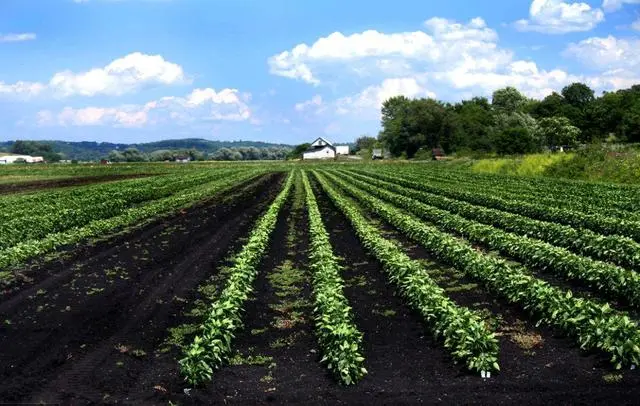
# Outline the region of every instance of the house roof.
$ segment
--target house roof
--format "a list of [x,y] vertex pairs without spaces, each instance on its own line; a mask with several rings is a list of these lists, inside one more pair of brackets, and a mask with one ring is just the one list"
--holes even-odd
[[325,142],[327,144],[331,146],[334,144],[327,139],[323,137],[319,137],[315,139],[311,144],[313,144],[319,140],[321,140]]

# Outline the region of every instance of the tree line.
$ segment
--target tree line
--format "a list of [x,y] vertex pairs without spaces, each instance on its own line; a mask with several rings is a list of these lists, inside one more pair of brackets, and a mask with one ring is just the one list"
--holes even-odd
[[371,146],[377,143],[384,145],[392,155],[413,158],[419,150],[442,148],[447,153],[475,153],[520,154],[574,147],[579,144],[585,144],[607,140],[626,143],[640,142],[640,85],[635,85],[630,88],[613,92],[604,92],[600,97],[596,97],[593,90],[583,83],[573,83],[563,88],[560,93],[555,92],[541,100],[530,99],[513,87],[508,87],[494,91],[490,101],[482,96],[455,103],[450,103],[426,98],[410,99],[403,96],[392,97],[384,102],[382,108],[381,130],[377,137],[360,137],[355,145]]
[[280,160],[285,159],[291,148],[281,147],[268,147],[264,148],[250,147],[245,147],[221,148],[210,154],[195,149],[173,150],[160,150],[149,152],[143,152],[134,147],[130,147],[123,150],[114,150],[109,153],[107,159],[112,162],[152,162],[173,161],[186,158],[192,161],[203,161],[207,160],[230,161],[261,160]]

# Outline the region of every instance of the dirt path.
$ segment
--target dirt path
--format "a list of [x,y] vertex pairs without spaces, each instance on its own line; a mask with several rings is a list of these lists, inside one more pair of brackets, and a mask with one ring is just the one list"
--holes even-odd
[[230,245],[249,230],[252,222],[279,190],[282,175],[269,175],[237,198],[230,201],[213,200],[161,224],[139,232],[107,251],[108,255],[99,253],[94,257],[69,265],[66,272],[54,274],[0,304],[0,319],[5,321],[0,329],[0,401],[92,402],[109,401],[126,392],[148,365],[148,359],[167,333],[167,328],[173,325],[175,317],[187,306],[195,287],[215,269],[215,265],[224,258]]

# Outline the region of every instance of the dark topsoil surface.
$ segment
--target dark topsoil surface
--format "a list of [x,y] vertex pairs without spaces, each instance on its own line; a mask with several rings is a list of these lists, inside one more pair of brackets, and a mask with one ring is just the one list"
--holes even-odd
[[[368,375],[356,386],[345,388],[337,384],[319,361],[321,356],[313,331],[311,282],[305,254],[309,244],[305,209],[292,197],[282,211],[255,284],[255,297],[246,305],[245,325],[234,341],[234,364],[215,372],[212,384],[185,392],[186,385],[177,374],[177,351],[159,352],[168,329],[194,320],[185,316],[198,296],[196,289],[222,265],[228,264],[227,255],[240,246],[252,223],[278,191],[282,177],[272,177],[229,206],[216,200],[153,227],[148,227],[105,251],[80,258],[0,302],[0,320],[10,320],[0,327],[0,401],[86,403],[173,404],[393,404],[434,403],[457,404],[635,404],[640,391],[637,371],[620,371],[620,382],[601,355],[582,353],[572,341],[549,329],[535,327],[525,313],[496,299],[453,270],[431,262],[426,252],[384,225],[381,232],[403,244],[412,257],[423,259],[427,268],[457,303],[482,310],[500,333],[502,371],[486,381],[465,371],[463,367],[455,364],[439,342],[433,340],[418,315],[407,308],[388,283],[380,265],[364,251],[348,222],[316,187],[318,201],[336,254],[344,259],[345,294],[352,305],[356,323],[365,336],[363,345]],[[527,350],[516,338],[534,338],[535,345]]]
[[[180,324],[182,314],[188,307],[200,282],[209,277],[236,241],[248,232],[253,223],[279,190],[283,174],[272,174],[261,178],[252,184],[240,186],[237,194],[227,193],[228,198],[215,198],[172,217],[134,232],[125,239],[118,237],[113,244],[103,243],[99,249],[86,247],[85,256],[64,264],[52,263],[35,273],[35,282],[2,299],[0,303],[0,395],[0,402],[57,402],[77,404],[128,401],[130,388],[148,372],[148,367],[155,350],[167,336],[167,328]],[[152,387],[143,390],[153,391]]]
[[0,195],[5,194],[31,191],[56,188],[77,186],[121,180],[152,176],[154,175],[142,174],[131,174],[129,175],[108,175],[94,176],[78,177],[63,179],[30,181],[2,184],[0,184]]

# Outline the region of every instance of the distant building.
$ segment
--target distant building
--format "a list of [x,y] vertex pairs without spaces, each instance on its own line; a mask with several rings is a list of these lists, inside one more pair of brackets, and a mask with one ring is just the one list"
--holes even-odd
[[311,143],[310,147],[303,154],[303,160],[318,159],[334,159],[338,155],[349,155],[349,146],[335,146],[327,140],[321,137],[320,137]]
[[175,158],[175,162],[183,163],[187,163],[191,161],[191,158],[188,156],[176,156]]
[[435,160],[440,160],[444,159],[445,155],[444,150],[441,148],[433,148],[432,151],[432,159]]
[[347,145],[342,145],[340,146],[336,146],[336,154],[339,155],[349,155],[349,146]]
[[23,162],[28,163],[44,163],[44,158],[40,156],[16,155],[7,155],[5,156],[0,156],[0,164],[10,164]]
[[372,152],[372,160],[381,159],[383,159],[384,158],[383,151],[382,149],[373,149]]

